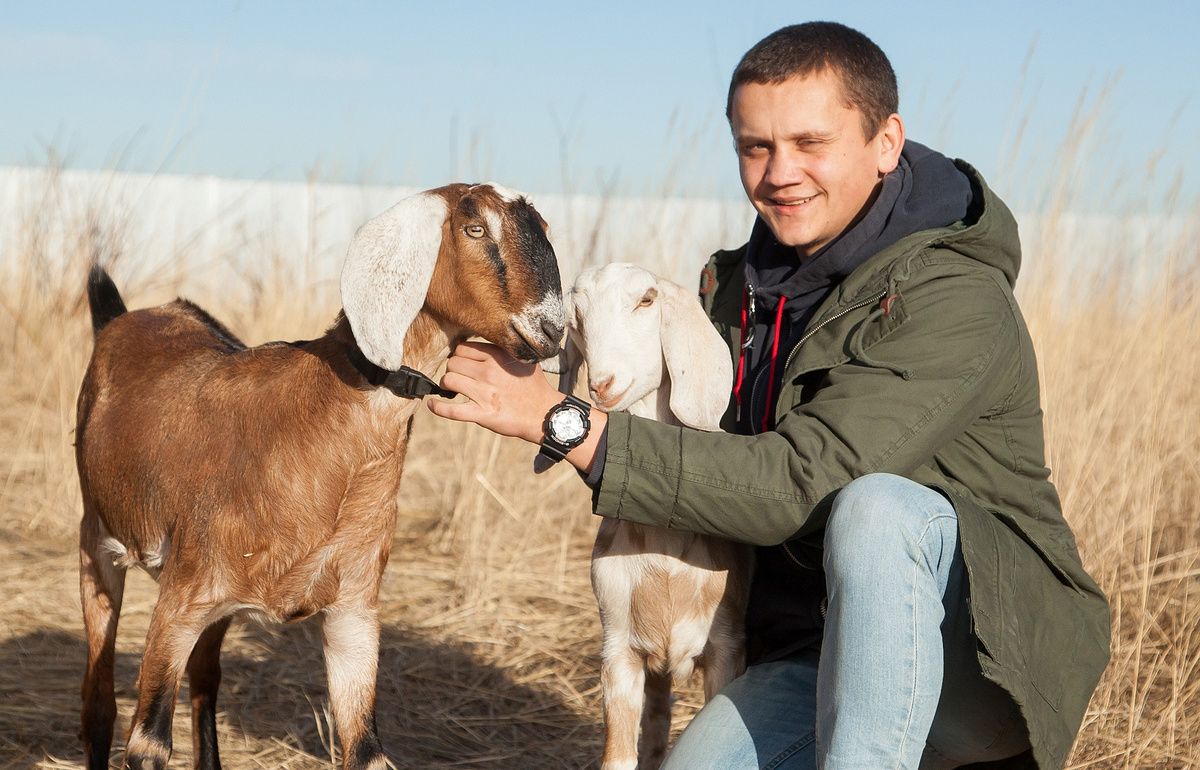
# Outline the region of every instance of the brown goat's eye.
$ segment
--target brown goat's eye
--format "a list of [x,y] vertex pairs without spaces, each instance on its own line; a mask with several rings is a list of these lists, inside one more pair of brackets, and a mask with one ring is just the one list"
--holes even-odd
[[483,226],[479,225],[469,225],[464,228],[465,233],[472,238],[479,238],[483,237],[485,230]]
[[650,288],[644,295],[639,302],[637,307],[648,307],[653,304],[658,292],[655,288]]

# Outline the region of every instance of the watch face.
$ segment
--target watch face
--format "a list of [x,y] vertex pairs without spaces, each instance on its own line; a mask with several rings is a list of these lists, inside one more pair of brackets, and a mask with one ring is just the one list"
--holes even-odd
[[568,443],[581,437],[585,429],[583,417],[578,410],[571,408],[563,408],[554,412],[550,418],[550,432],[555,440],[562,443]]

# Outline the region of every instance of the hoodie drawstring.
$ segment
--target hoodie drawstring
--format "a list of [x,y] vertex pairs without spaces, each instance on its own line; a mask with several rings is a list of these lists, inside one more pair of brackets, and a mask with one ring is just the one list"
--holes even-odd
[[744,373],[747,327],[749,286],[745,286],[743,292],[740,320],[739,346],[738,363],[734,387],[734,393],[736,405],[736,420],[740,422],[742,405],[741,390],[744,380]]
[[769,418],[772,412],[772,401],[780,335],[784,306],[787,298],[781,295],[776,312],[774,334],[771,352],[771,360],[766,398],[762,423],[762,431],[766,432],[769,428]]
[[[733,390],[736,406],[736,420],[740,422],[742,411],[742,390],[745,380],[745,369],[746,349],[753,340],[752,326],[748,339],[748,325],[753,322],[749,314],[751,286],[744,287],[740,317],[739,348],[738,362]],[[782,318],[787,297],[781,296],[776,310],[768,386],[762,422],[762,432],[768,431],[777,361]]]

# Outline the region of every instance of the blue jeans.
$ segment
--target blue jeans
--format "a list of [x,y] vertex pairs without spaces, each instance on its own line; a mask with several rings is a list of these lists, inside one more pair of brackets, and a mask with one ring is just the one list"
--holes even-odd
[[853,481],[836,496],[824,538],[824,565],[828,595],[828,609],[821,652],[753,666],[718,694],[693,719],[664,763],[663,770],[739,770],[743,768],[878,770],[885,768],[945,768],[1015,756],[1029,747],[1020,712],[1006,692],[983,677],[978,664],[968,605],[968,583],[958,542],[958,521],[952,505],[937,492],[895,475],[873,474]]

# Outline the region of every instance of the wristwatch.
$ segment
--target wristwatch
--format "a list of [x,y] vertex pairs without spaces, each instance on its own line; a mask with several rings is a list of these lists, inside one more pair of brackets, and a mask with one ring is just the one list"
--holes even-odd
[[554,463],[560,461],[575,447],[580,445],[587,437],[590,427],[590,403],[573,395],[567,395],[563,401],[553,407],[547,412],[543,425],[543,438],[538,455]]

